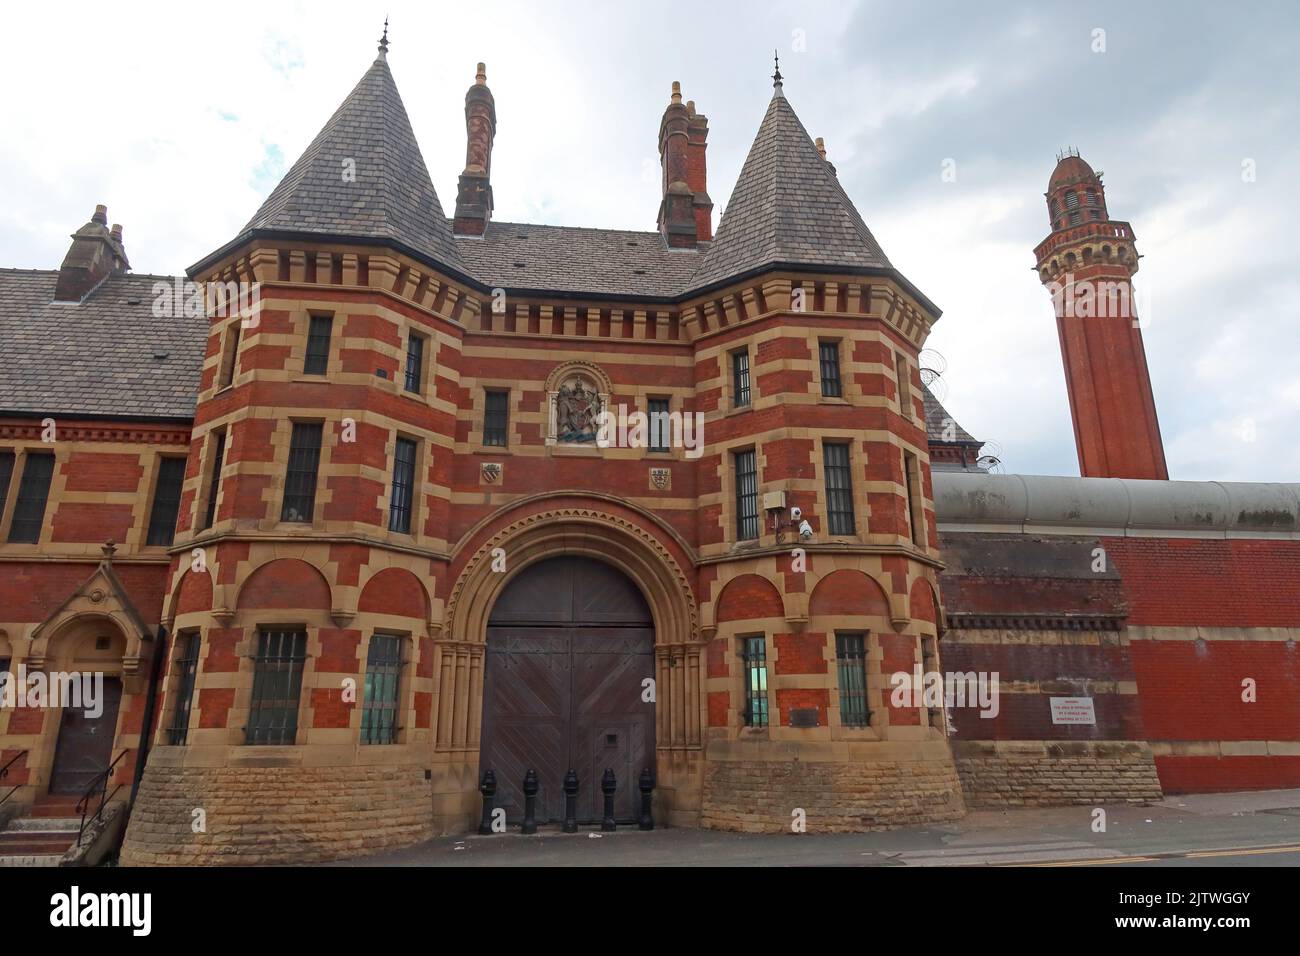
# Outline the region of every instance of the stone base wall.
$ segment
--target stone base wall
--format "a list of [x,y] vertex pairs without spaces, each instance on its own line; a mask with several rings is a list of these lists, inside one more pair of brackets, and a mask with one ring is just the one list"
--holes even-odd
[[965,808],[958,776],[944,744],[935,748],[937,759],[875,759],[829,760],[751,758],[710,760],[706,766],[701,827],[744,832],[791,832],[796,810],[804,810],[807,832],[855,832],[952,821],[964,816]]
[[1151,747],[1144,741],[1068,742],[1034,741],[954,741],[952,745],[957,769],[968,806],[994,808],[1021,806],[1052,806],[1157,800],[1163,796]]
[[[120,858],[123,865],[244,865],[315,862],[361,855],[415,844],[433,835],[432,788],[422,767],[294,767],[151,767],[146,771],[132,814]],[[194,832],[197,808],[205,811],[205,832]]]

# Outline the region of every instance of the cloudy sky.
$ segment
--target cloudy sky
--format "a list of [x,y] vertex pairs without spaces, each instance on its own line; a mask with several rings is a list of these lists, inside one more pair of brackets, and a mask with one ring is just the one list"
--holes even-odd
[[235,235],[372,61],[385,12],[391,16],[389,59],[439,195],[449,207],[464,158],[463,94],[484,59],[499,111],[493,178],[497,220],[652,229],[658,203],[657,128],[673,79],[710,119],[709,188],[723,208],[769,97],[772,49],[780,48],[786,95],[813,136],[823,136],[842,181],[893,262],[945,312],[929,342],[946,367],[937,390],[958,421],[999,450],[1009,472],[1078,474],[1051,305],[1032,271],[1032,249],[1048,232],[1043,194],[1059,148],[1074,145],[1105,177],[1110,214],[1133,223],[1142,255],[1137,297],[1172,478],[1295,481],[1300,474],[1300,280],[1292,223],[1300,209],[1299,9],[1292,3],[747,3],[471,3],[227,3],[15,5],[7,8],[0,46],[0,183],[0,266],[54,269],[97,201],[122,225],[135,272],[175,274]]

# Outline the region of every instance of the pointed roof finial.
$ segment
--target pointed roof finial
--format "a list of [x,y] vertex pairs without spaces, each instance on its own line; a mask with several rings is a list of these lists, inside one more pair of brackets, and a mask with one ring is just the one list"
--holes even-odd
[[783,78],[779,69],[779,52],[774,49],[775,71],[772,78],[774,87],[779,89],[782,85]]
[[388,49],[388,39],[387,35],[388,27],[388,18],[386,14],[383,32],[378,48],[381,57],[386,57]]

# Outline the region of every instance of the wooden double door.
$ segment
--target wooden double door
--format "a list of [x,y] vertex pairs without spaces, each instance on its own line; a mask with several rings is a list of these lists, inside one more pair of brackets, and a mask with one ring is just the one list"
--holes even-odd
[[493,769],[498,783],[496,805],[505,809],[509,823],[522,821],[524,805],[522,783],[528,769],[536,770],[539,782],[536,815],[539,823],[564,820],[563,779],[570,768],[579,776],[577,820],[588,823],[600,821],[603,804],[600,782],[607,768],[616,775],[615,816],[621,822],[635,821],[639,802],[638,778],[645,767],[654,770],[654,701],[645,681],[654,675],[654,632],[649,610],[636,586],[615,568],[589,558],[567,557],[545,560],[524,570],[509,584],[491,613],[487,637],[481,770]]

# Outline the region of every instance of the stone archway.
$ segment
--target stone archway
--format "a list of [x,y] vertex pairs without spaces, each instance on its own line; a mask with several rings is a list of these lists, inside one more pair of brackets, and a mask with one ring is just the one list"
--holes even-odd
[[491,611],[512,580],[533,565],[554,557],[586,557],[608,565],[632,581],[645,600],[653,626],[654,682],[654,742],[657,773],[656,811],[681,824],[696,823],[702,782],[703,653],[693,589],[670,543],[633,516],[595,506],[554,508],[526,513],[488,536],[478,536],[474,553],[463,565],[450,592],[441,633],[435,640],[436,710],[434,717],[436,759],[447,787],[459,793],[467,818],[475,814],[484,707],[485,652]]

